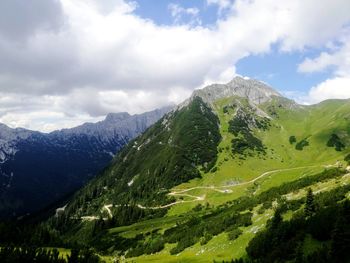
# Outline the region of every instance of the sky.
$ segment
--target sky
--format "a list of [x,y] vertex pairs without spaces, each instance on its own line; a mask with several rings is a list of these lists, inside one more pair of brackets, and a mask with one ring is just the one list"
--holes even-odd
[[350,98],[350,0],[135,0],[0,0],[0,121],[11,127],[20,127],[47,132],[57,129],[72,127],[88,121],[94,122],[102,119],[110,112],[128,112],[132,114],[148,111],[171,104],[177,104],[189,97],[193,90],[214,83],[225,83],[238,75],[257,79],[266,82],[285,96],[304,104],[313,104],[329,98]]

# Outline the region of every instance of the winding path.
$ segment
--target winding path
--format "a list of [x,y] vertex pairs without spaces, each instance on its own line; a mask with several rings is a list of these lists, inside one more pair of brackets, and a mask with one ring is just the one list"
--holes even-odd
[[[147,207],[137,203],[137,207],[141,209],[147,209],[154,210],[167,208],[178,204],[185,203],[190,203],[200,201],[204,201],[207,195],[198,196],[187,194],[187,192],[198,189],[206,189],[216,191],[222,193],[231,193],[234,191],[230,188],[249,184],[253,183],[262,178],[274,173],[301,169],[317,167],[320,167],[320,165],[314,165],[312,166],[308,166],[289,168],[272,170],[263,173],[257,177],[249,181],[223,186],[200,186],[184,189],[175,189],[167,195],[174,196],[183,196],[193,198],[193,200],[179,200],[169,204],[152,207]],[[103,206],[101,210],[102,211],[106,210],[110,218],[114,217],[113,216],[110,208],[121,206],[119,205],[108,204]],[[95,216],[85,216],[80,219],[87,220],[95,220],[99,218]]]
[[[240,183],[223,186],[216,186],[218,187],[212,186],[201,186],[184,189],[174,189],[173,192],[169,193],[169,195],[176,195],[190,191],[198,189],[208,189],[224,193],[231,193],[232,191],[233,190],[227,188],[230,188],[240,186],[253,183],[258,180],[264,177],[273,173],[286,171],[302,169],[315,167],[319,167],[321,165],[314,165],[312,166],[307,166],[290,168],[280,169],[265,172],[252,180]],[[223,189],[225,190],[220,190]],[[228,190],[229,192],[226,191]]]
[[249,184],[253,183],[262,178],[268,175],[278,172],[288,171],[309,168],[318,167],[321,165],[315,165],[311,166],[307,166],[290,168],[271,170],[273,171],[268,171],[263,173],[259,176],[249,181],[244,182],[240,183],[223,186],[201,186],[184,189],[175,189],[167,195],[174,196],[184,196],[189,197],[194,199],[192,200],[180,200],[169,204],[153,207],[146,207],[139,204],[137,206],[142,209],[153,209],[151,210],[167,208],[181,203],[188,203],[205,200],[206,196],[205,195],[201,196],[198,196],[187,194],[186,193],[193,190],[200,189],[207,189],[223,193],[231,193],[233,192],[231,188],[235,187]]
[[110,218],[114,217],[113,216],[111,211],[110,208],[113,207],[113,204],[108,204],[110,205],[104,205],[102,209],[101,210],[101,211],[106,210]]

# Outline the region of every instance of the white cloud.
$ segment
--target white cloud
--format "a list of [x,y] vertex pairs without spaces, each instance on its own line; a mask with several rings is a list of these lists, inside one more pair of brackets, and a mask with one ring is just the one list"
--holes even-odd
[[334,75],[339,76],[350,76],[350,35],[341,41],[340,47],[336,48],[330,52],[323,52],[317,57],[312,59],[306,58],[298,67],[299,72],[310,73],[323,71],[329,69],[333,70]]
[[223,71],[218,74],[217,73],[217,69],[215,69],[215,74],[211,74],[209,73],[206,77],[203,82],[200,86],[196,87],[198,89],[211,84],[216,83],[228,83],[233,77],[237,76],[235,67],[233,66],[221,70]]
[[313,59],[307,58],[300,64],[299,63],[298,70],[299,72],[306,73],[319,72],[324,70],[331,66],[335,66],[336,62],[336,60],[335,56],[331,56],[330,54],[326,52],[322,52],[318,57]]
[[93,118],[86,114],[79,115],[74,118],[70,118],[59,112],[51,111],[39,110],[41,111],[34,111],[29,113],[21,112],[10,112],[0,118],[0,123],[6,123],[10,127],[14,128],[17,127],[21,127],[29,129],[38,130],[44,132],[48,132],[59,129],[66,128],[74,127],[79,125],[83,122],[95,122],[100,120],[103,118]]
[[199,9],[194,7],[190,8],[184,8],[181,6],[177,4],[171,3],[168,7],[171,12],[171,15],[174,17],[178,17],[180,15],[185,14],[189,15],[196,16],[199,14]]
[[[136,16],[133,12],[136,7],[136,3],[119,0],[100,1],[94,0],[50,0],[55,2],[59,18],[43,29],[46,22],[40,21],[22,33],[20,42],[10,37],[4,26],[0,26],[0,93],[7,100],[0,107],[1,121],[14,123],[9,116],[17,119],[16,123],[28,123],[27,127],[37,128],[43,126],[45,113],[50,117],[50,125],[43,129],[50,129],[70,125],[79,121],[99,118],[111,111],[128,111],[133,113],[147,110],[173,102],[179,102],[189,95],[194,88],[202,86],[207,83],[227,81],[235,75],[235,65],[237,61],[252,54],[269,53],[272,44],[279,43],[282,51],[300,50],[310,46],[327,46],[344,34],[344,30],[350,19],[350,1],[341,0],[327,1],[321,4],[315,0],[304,1],[300,0],[279,1],[267,0],[252,1],[236,0],[224,18],[219,18],[214,26],[205,27],[197,23],[166,25],[157,25],[153,21]],[[191,17],[201,18],[197,9],[187,9],[177,6],[173,11],[174,16],[185,13]],[[226,1],[216,1],[224,8]],[[17,4],[25,3],[17,0]]]
[[329,69],[332,73],[332,77],[319,84],[311,89],[308,95],[308,99],[307,100],[313,103],[319,102],[326,99],[343,99],[350,98],[350,36],[346,36],[341,40],[339,45],[335,47],[334,46],[330,52],[323,52],[315,58],[306,58],[298,67],[299,72],[308,73],[321,72]]
[[74,90],[67,95],[49,95],[39,96],[12,94],[0,94],[0,122],[5,123],[11,127],[22,127],[47,132],[52,131],[57,129],[73,127],[87,121],[94,122],[103,119],[106,113],[111,112],[121,112],[127,109],[130,114],[138,113],[161,107],[180,103],[185,98],[190,96],[191,91],[180,87],[176,87],[164,93],[153,91],[134,90],[127,92],[120,90],[110,90],[102,91],[93,88],[81,90],[81,89]]
[[194,7],[189,8],[185,8],[177,4],[172,3],[168,5],[168,9],[170,10],[171,14],[171,15],[174,19],[174,23],[177,24],[182,24],[184,19],[184,18],[188,18],[186,22],[191,25],[200,25],[201,21],[198,16],[200,12],[198,8]]
[[309,98],[305,101],[312,104],[328,99],[346,99],[350,98],[350,77],[334,77],[336,78],[329,79],[312,88],[309,93],[308,97]]

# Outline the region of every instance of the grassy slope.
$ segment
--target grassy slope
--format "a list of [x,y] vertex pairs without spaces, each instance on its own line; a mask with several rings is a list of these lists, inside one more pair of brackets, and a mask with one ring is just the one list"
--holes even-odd
[[[212,262],[212,259],[221,260],[228,260],[245,256],[245,248],[250,240],[257,232],[263,228],[267,220],[273,216],[273,209],[268,209],[261,215],[257,213],[260,205],[253,209],[253,223],[251,226],[242,228],[243,234],[237,239],[233,241],[229,241],[225,232],[215,237],[205,245],[201,246],[198,243],[175,256],[170,256],[169,251],[175,245],[167,245],[165,249],[159,253],[152,255],[146,255],[136,258],[128,259],[127,262],[207,262]],[[316,184],[312,188],[315,193],[323,191],[328,191],[338,186],[350,183],[350,175],[348,175],[336,180],[331,180]],[[285,195],[286,198],[291,199],[298,199],[304,197],[306,194],[307,188]],[[147,231],[160,227],[152,221],[142,223],[143,226],[148,225]],[[306,240],[305,249],[306,250],[311,246],[316,246],[320,244],[315,244],[315,240],[309,239],[311,240]],[[128,231],[133,230],[136,235],[139,229],[140,224],[136,224],[128,227]],[[285,219],[291,218],[292,213],[288,212],[284,215]],[[164,228],[169,227],[168,223],[163,225]],[[113,230],[122,232],[122,228]],[[153,224],[154,228],[151,227]]]
[[[203,178],[194,180],[176,187],[176,189],[184,189],[196,186],[223,186],[232,181],[249,181],[268,171],[302,167],[299,169],[282,171],[273,173],[262,179],[257,181],[261,189],[265,190],[272,186],[276,186],[284,182],[293,180],[305,175],[315,173],[322,170],[324,165],[328,165],[335,164],[337,160],[342,160],[345,152],[337,152],[332,148],[325,146],[330,134],[336,131],[341,133],[345,131],[349,132],[349,125],[345,118],[350,115],[350,103],[347,101],[327,101],[319,105],[291,111],[289,110],[279,110],[279,118],[272,121],[272,127],[267,131],[256,133],[268,148],[267,154],[265,160],[254,158],[249,158],[243,162],[231,157],[231,150],[225,148],[230,146],[233,135],[228,132],[228,122],[232,117],[232,111],[229,115],[223,113],[222,109],[231,99],[224,99],[216,103],[216,111],[219,117],[221,126],[220,130],[223,139],[218,147],[224,149],[219,155],[217,163],[218,171],[214,173],[202,174]],[[198,195],[206,195],[206,199],[203,203],[208,202],[215,205],[220,204],[238,197],[245,193],[249,194],[248,187],[252,185],[231,188],[234,192],[223,194],[207,189],[195,190],[188,193]],[[289,138],[291,135],[295,135],[298,141],[309,136],[310,146],[305,147],[303,151],[295,150],[294,145],[290,145]],[[194,206],[194,204],[182,204],[171,209],[169,215],[179,214]],[[348,138],[343,139],[349,143]],[[335,117],[338,121],[333,121]]]
[[[130,226],[111,230],[116,231],[127,237],[133,236],[140,232],[158,228],[166,229],[170,227],[176,222],[176,218],[191,209],[199,203],[205,204],[218,205],[243,195],[259,193],[287,181],[292,181],[304,176],[314,174],[322,170],[325,165],[331,165],[342,159],[348,151],[338,152],[333,148],[326,147],[326,143],[330,135],[335,132],[340,135],[349,134],[348,118],[350,117],[350,101],[327,101],[315,106],[307,107],[294,110],[278,109],[279,118],[272,120],[272,127],[267,131],[260,131],[255,133],[268,148],[265,159],[249,157],[244,162],[232,158],[230,147],[233,135],[228,132],[228,122],[233,116],[233,110],[226,114],[222,112],[223,107],[229,103],[231,99],[224,99],[216,103],[215,108],[221,124],[220,131],[223,138],[218,148],[223,150],[219,153],[216,165],[218,169],[216,172],[203,174],[201,179],[195,179],[175,187],[174,189],[186,189],[201,186],[224,186],[233,181],[247,182],[268,171],[280,169],[285,169],[271,173],[253,183],[227,188],[233,191],[229,193],[223,193],[208,189],[195,189],[185,193],[197,196],[205,195],[205,200],[191,203],[179,204],[171,208],[166,218],[147,221]],[[139,262],[211,262],[214,258],[218,260],[244,256],[245,252],[245,246],[258,230],[262,228],[267,219],[272,216],[272,210],[267,210],[261,215],[256,214],[257,206],[254,210],[253,225],[243,229],[244,233],[236,241],[228,241],[227,234],[223,233],[213,238],[208,244],[201,246],[197,243],[176,256],[170,256],[169,251],[174,245],[167,245],[164,250],[157,254],[130,259]],[[328,190],[342,183],[349,183],[349,178],[344,176],[341,181],[334,180],[313,186],[315,191]],[[295,135],[299,141],[307,137],[310,144],[301,151],[295,150],[294,145],[290,145],[288,140],[291,135]],[[299,198],[305,194],[305,190],[301,190],[295,193],[291,193],[287,198]],[[341,139],[349,145],[349,138],[345,136]],[[312,241],[304,246],[311,246]]]
[[147,206],[156,206],[162,203],[170,202],[165,196],[168,189],[180,183],[201,176],[197,168],[202,166],[202,170],[208,170],[215,164],[217,147],[220,140],[218,125],[219,120],[209,107],[199,98],[195,98],[190,104],[164,117],[147,130],[140,136],[131,142],[119,153],[110,166],[78,192],[68,206],[65,212],[77,217],[84,216],[97,215],[105,205],[112,204],[117,205],[135,203]]

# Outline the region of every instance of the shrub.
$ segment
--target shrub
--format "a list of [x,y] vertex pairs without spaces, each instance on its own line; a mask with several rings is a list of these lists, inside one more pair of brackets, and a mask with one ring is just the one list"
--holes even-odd
[[345,156],[344,160],[350,165],[350,154],[346,155],[348,156]]
[[304,147],[309,146],[309,143],[306,138],[302,140],[296,144],[295,149],[297,150],[301,150],[299,151],[303,150]]
[[238,229],[235,229],[229,232],[228,235],[228,239],[231,240],[231,241],[236,239],[243,233],[241,229],[237,228]]
[[292,144],[296,143],[296,141],[297,141],[295,136],[293,135],[294,136],[290,136],[289,139],[289,143]]
[[207,244],[212,238],[213,237],[210,233],[206,232],[205,232],[204,236],[200,238],[200,244],[203,245]]
[[345,147],[345,146],[341,141],[338,135],[334,134],[331,134],[331,136],[327,143],[327,146],[330,147],[335,147],[335,150],[338,151],[342,151]]

